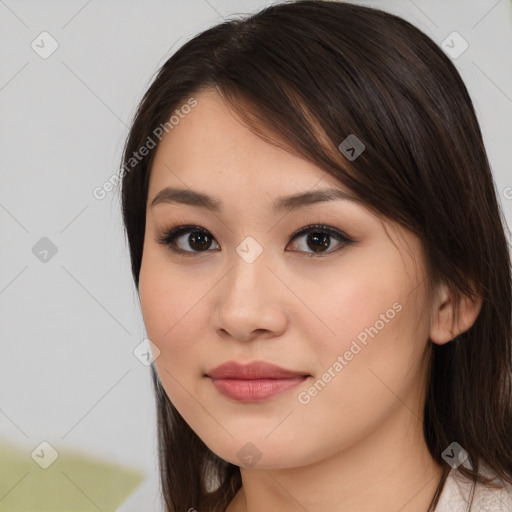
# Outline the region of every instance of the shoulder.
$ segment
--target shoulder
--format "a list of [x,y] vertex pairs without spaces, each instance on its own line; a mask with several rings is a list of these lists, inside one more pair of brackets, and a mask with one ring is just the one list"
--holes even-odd
[[498,478],[491,472],[484,467],[479,473],[486,477],[495,477],[494,481],[496,488],[485,485],[482,483],[475,483],[465,477],[456,469],[452,469],[446,481],[438,504],[434,512],[508,512],[512,511],[512,484]]

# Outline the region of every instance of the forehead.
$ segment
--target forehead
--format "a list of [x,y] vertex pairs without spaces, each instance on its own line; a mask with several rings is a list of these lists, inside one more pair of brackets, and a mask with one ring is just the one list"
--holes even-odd
[[180,118],[178,123],[164,135],[159,143],[151,171],[150,192],[156,193],[158,188],[169,185],[176,185],[200,188],[206,185],[222,193],[235,188],[271,193],[277,187],[285,187],[290,193],[302,191],[316,185],[329,185],[347,191],[339,181],[314,164],[290,153],[258,136],[249,129],[215,91],[203,91],[193,96],[197,104],[190,112]]

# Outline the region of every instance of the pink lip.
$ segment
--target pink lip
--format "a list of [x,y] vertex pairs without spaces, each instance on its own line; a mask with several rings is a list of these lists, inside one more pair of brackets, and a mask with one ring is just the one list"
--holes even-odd
[[287,370],[275,365],[264,362],[256,362],[244,365],[231,361],[214,368],[206,374],[211,380],[216,389],[223,395],[234,400],[246,402],[254,402],[268,399],[292,388],[303,382],[309,375],[302,372]]

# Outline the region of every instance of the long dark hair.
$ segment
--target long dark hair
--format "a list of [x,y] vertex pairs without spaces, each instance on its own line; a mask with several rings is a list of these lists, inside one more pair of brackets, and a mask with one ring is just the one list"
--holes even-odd
[[[473,326],[445,345],[430,344],[430,375],[424,411],[424,435],[432,457],[443,466],[442,452],[455,440],[468,452],[470,464],[458,467],[465,476],[488,484],[478,473],[483,463],[509,483],[512,475],[511,313],[512,297],[511,270],[504,223],[479,126],[469,94],[454,65],[432,40],[405,20],[380,10],[351,4],[313,0],[273,5],[253,15],[226,21],[205,31],[187,42],[163,65],[139,105],[125,147],[122,165],[122,211],[130,252],[133,277],[138,288],[144,236],[148,181],[155,149],[135,162],[133,157],[190,97],[205,89],[216,89],[256,134],[321,167],[345,185],[373,211],[398,223],[421,238],[429,269],[430,283],[446,282],[455,298],[480,296],[484,304]],[[192,431],[169,400],[153,367],[152,372],[158,415],[158,435],[161,484],[168,511],[201,510],[223,511],[241,486],[240,468],[217,457]],[[350,133],[365,143],[365,150],[355,161],[348,161],[337,148]]]

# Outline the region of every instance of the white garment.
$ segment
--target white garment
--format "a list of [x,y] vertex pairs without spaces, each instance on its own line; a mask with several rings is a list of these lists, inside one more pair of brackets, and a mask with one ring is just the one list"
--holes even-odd
[[[500,489],[494,489],[486,486],[480,483],[475,484],[463,476],[458,470],[452,469],[446,480],[440,499],[434,512],[512,512],[512,485],[496,480],[497,484],[505,486]],[[487,471],[481,471],[486,477],[491,474]],[[471,497],[473,491],[473,499],[471,504]]]

